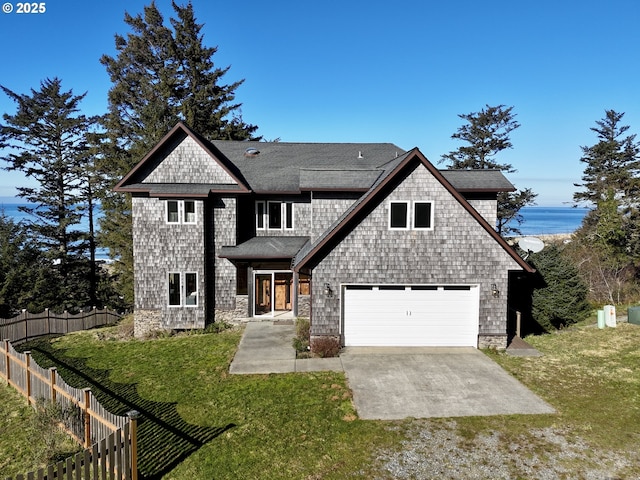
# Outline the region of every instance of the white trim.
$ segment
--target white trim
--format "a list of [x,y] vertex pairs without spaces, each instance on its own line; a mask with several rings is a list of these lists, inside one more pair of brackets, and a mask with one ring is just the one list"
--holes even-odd
[[[197,205],[195,200],[185,200],[183,201],[182,202],[183,206],[182,210],[183,214],[183,223],[186,224],[196,224],[197,222]],[[188,203],[194,204],[193,205],[193,221],[189,221],[186,208]]]
[[[279,273],[287,273],[293,275],[293,270],[253,270],[252,286],[253,296],[252,315],[253,317],[268,318],[275,316],[275,275]],[[270,312],[263,314],[256,314],[256,275],[270,275],[271,279],[270,298]],[[297,296],[297,291],[293,293]]]
[[[170,308],[178,308],[182,306],[182,298],[183,294],[182,289],[182,276],[180,272],[172,271],[167,272],[167,306]],[[171,275],[178,275],[178,285],[179,301],[176,305],[171,303]]]
[[[199,302],[198,273],[196,272],[185,272],[184,275],[183,287],[184,297],[184,307],[191,308],[198,307]],[[187,295],[187,275],[195,275],[195,291],[192,292],[191,295]],[[189,297],[195,297],[195,304],[186,303]]]
[[[283,229],[286,230],[294,230],[295,228],[295,213],[294,202],[282,202],[283,204],[282,211],[283,225]],[[291,205],[291,227],[287,227],[287,206]]]
[[[166,200],[164,201],[165,205],[165,223],[171,225],[181,224],[180,223],[180,216],[181,218],[180,211],[180,201],[178,200]],[[177,216],[177,220],[175,221],[170,221],[169,218],[169,204],[171,203],[175,203],[176,205],[177,210],[176,212]]]
[[[417,200],[412,202],[411,209],[411,226],[413,230],[433,230],[434,226],[434,202],[430,200]],[[430,204],[430,212],[429,227],[415,227],[415,208],[416,204]]]
[[[267,229],[267,224],[268,218],[266,211],[267,207],[266,205],[266,201],[262,200],[257,200],[255,203],[255,213],[256,221],[255,225],[257,230],[262,231]],[[262,215],[259,215],[258,209],[258,205],[262,205]],[[262,227],[259,226],[259,217],[263,218],[262,219]]]
[[[397,230],[402,231],[409,230],[411,226],[411,202],[406,200],[390,200],[388,203],[388,230]],[[405,204],[406,208],[405,223],[406,226],[402,227],[392,227],[392,204]]]

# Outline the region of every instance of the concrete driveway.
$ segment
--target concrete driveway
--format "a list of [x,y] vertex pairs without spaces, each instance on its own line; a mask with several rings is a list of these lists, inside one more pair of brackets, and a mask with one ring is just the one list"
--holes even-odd
[[555,412],[553,408],[533,393],[480,351],[473,348],[357,348],[351,347],[344,350],[340,358],[354,396],[354,402],[360,418],[390,420],[412,417],[417,418],[497,415],[510,414],[546,414]]
[[539,414],[554,413],[553,409],[484,354],[473,348],[345,348],[339,358],[297,359],[291,343],[296,331],[291,322],[250,322],[246,326],[236,354],[230,366],[230,374],[259,374],[322,371],[344,371],[353,394],[355,405],[360,418],[390,420],[412,417],[417,418],[496,415],[509,414]]

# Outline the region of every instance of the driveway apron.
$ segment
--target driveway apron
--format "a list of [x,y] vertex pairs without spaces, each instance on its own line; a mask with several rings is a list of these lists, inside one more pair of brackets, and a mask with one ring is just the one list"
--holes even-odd
[[396,420],[411,417],[417,418],[497,415],[512,414],[543,414],[554,413],[554,409],[519,382],[481,352],[472,348],[359,348],[349,347],[341,355],[341,360],[354,396],[354,402],[360,418],[367,419]]

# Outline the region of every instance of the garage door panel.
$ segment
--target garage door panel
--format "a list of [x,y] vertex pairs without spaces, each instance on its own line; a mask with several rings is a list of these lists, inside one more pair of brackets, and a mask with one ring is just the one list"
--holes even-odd
[[347,286],[344,292],[343,310],[345,346],[477,346],[479,301],[478,286],[435,287],[431,286],[404,286],[393,288],[389,286],[353,289]]

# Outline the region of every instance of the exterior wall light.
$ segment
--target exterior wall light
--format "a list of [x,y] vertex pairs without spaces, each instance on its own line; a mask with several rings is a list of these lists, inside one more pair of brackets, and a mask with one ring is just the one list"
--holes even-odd
[[493,297],[499,297],[500,293],[500,292],[498,289],[496,284],[494,283],[492,284],[491,285],[491,292]]
[[328,298],[332,298],[334,293],[333,292],[329,283],[325,283],[324,286],[324,293]]

